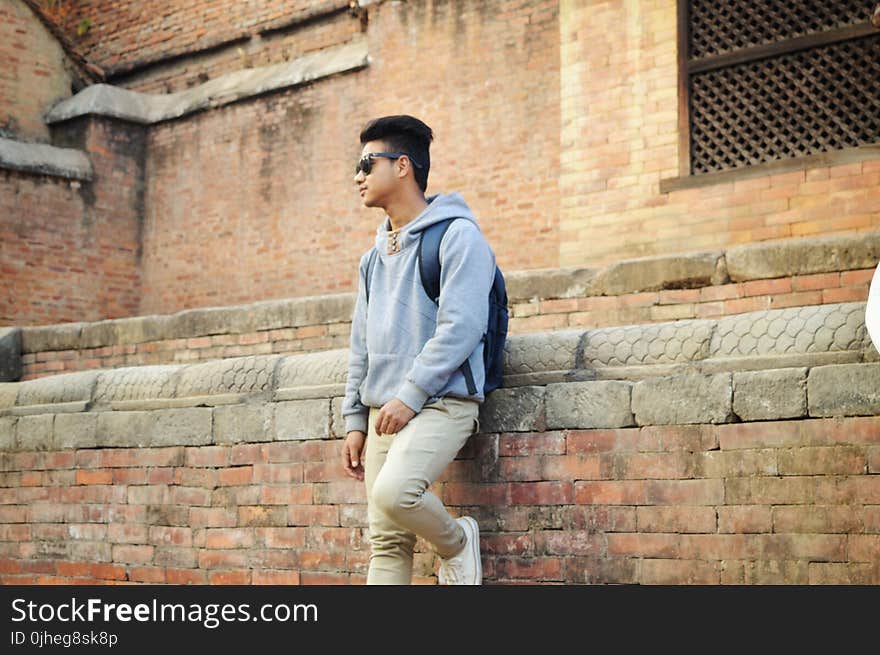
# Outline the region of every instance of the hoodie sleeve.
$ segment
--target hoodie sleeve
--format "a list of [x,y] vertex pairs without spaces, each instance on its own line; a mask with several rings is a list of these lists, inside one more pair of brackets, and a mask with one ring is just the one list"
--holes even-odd
[[476,348],[487,328],[488,316],[488,295],[494,280],[495,262],[494,254],[477,226],[469,221],[459,220],[450,225],[441,243],[440,252],[441,273],[439,306],[435,334],[426,342],[395,396],[418,414],[428,398],[439,392],[454,373]]
[[368,355],[366,343],[366,329],[367,311],[366,290],[365,286],[366,266],[370,253],[369,251],[362,257],[359,267],[359,278],[357,298],[350,333],[350,350],[345,395],[341,412],[345,420],[345,429],[347,433],[353,430],[358,430],[367,433],[369,408],[360,401],[359,387],[365,376],[368,368]]

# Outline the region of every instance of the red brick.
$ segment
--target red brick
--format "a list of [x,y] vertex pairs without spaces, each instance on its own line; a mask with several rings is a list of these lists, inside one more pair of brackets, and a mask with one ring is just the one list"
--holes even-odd
[[499,457],[523,457],[531,455],[552,454],[562,454],[566,452],[566,444],[570,433],[552,432],[548,433],[503,433],[499,435],[498,448]]
[[347,573],[316,572],[308,571],[302,571],[300,574],[302,585],[344,585],[350,583],[350,578],[355,578]]
[[263,486],[260,495],[260,504],[293,504],[298,505],[305,504],[309,504],[313,502],[313,485],[309,484],[290,484],[286,485],[279,485]]
[[869,286],[871,283],[875,274],[876,269],[872,268],[870,269],[866,269],[842,272],[840,275],[840,286]]
[[249,466],[240,466],[237,467],[218,470],[217,482],[219,486],[233,486],[250,484],[253,479],[253,467]]
[[772,524],[770,507],[757,505],[753,506],[726,506],[717,508],[718,520],[718,533],[764,533],[772,531]]
[[207,580],[207,572],[196,569],[182,569],[166,568],[166,584],[181,585],[187,584],[200,585],[206,584]]
[[716,585],[720,583],[720,565],[716,562],[709,562],[698,560],[644,559],[641,564],[640,582],[644,584],[677,585],[683,584]]
[[553,580],[563,580],[562,567],[563,559],[556,557],[538,557],[532,558],[510,557],[498,557],[495,563],[496,576],[500,579],[527,579],[536,581]]
[[214,585],[247,585],[251,584],[251,571],[246,569],[236,570],[212,571],[208,573],[209,584]]
[[744,297],[755,296],[785,294],[792,291],[792,286],[790,278],[780,278],[776,279],[771,279],[750,281],[744,282],[742,287]]
[[621,555],[641,557],[650,557],[673,558],[678,557],[680,535],[651,533],[646,534],[636,533],[612,533],[607,535],[608,555]]
[[287,508],[288,513],[287,518],[288,524],[293,526],[300,525],[306,526],[317,525],[325,525],[332,526],[339,525],[339,510],[337,506],[329,505],[322,505],[318,506],[310,505],[292,505]]
[[223,446],[202,446],[200,447],[188,447],[185,451],[185,456],[186,466],[193,467],[223,467],[228,465],[228,461],[230,448]]
[[[603,465],[598,455],[548,455],[540,458],[539,463],[541,474],[541,479],[557,481],[601,479],[608,476],[608,467]],[[520,463],[516,460],[507,460],[516,463]]]
[[521,483],[513,482],[510,486],[510,502],[515,505],[555,505],[570,504],[572,500],[572,487],[570,482],[525,482]]
[[257,585],[297,585],[301,584],[300,575],[298,571],[264,571],[254,570],[252,573],[252,584]]
[[840,273],[835,272],[833,273],[826,273],[798,276],[792,277],[792,290],[796,292],[801,291],[820,290],[830,288],[834,288],[840,286]]
[[617,447],[621,437],[626,437],[631,431],[617,430],[568,430],[564,432],[565,438],[565,452],[569,454],[583,454],[609,451]]
[[715,532],[717,518],[715,508],[688,506],[682,507],[672,506],[668,507],[660,506],[642,506],[636,508],[637,516],[637,531],[642,532],[689,533],[706,533]]
[[545,531],[537,531],[534,538],[535,544],[535,553],[539,555],[569,555],[602,557],[605,552],[605,537],[601,534],[590,531],[582,530],[573,531],[569,530],[547,530]]
[[868,287],[844,287],[846,288],[828,289],[822,291],[822,300],[823,304],[866,301],[868,297]]
[[722,451],[738,449],[749,449],[773,447],[798,446],[804,441],[801,432],[801,422],[791,421],[781,421],[779,422],[765,422],[741,423],[721,425],[716,428],[719,442]]

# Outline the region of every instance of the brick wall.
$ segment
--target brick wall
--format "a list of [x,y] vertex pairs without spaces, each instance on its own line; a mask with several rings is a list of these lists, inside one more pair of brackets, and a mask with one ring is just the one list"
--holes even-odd
[[[148,127],[144,188],[140,302],[127,312],[136,315],[354,290],[356,261],[371,242],[380,214],[360,208],[351,180],[358,128],[371,116],[403,112],[419,115],[435,128],[434,165],[428,192],[460,190],[472,205],[504,271],[607,264],[621,258],[714,248],[789,236],[865,232],[880,227],[880,209],[874,190],[880,180],[880,163],[876,158],[847,164],[809,166],[804,170],[660,193],[660,181],[679,174],[675,7],[666,2],[427,2],[373,3],[357,15],[329,2],[311,7],[250,2],[247,12],[220,2],[148,12],[152,6],[113,2],[79,3],[73,22],[87,16],[95,25],[80,44],[99,63],[123,70],[138,56],[159,64],[116,75],[122,84],[148,91],[176,90],[242,67],[268,64],[360,37],[367,41],[372,64],[363,70]],[[753,298],[753,289],[730,289],[731,297],[677,303],[691,308],[663,310],[664,299],[634,298],[633,303],[650,302],[650,320],[719,312],[717,303]],[[44,311],[8,317],[17,324],[71,320],[71,313]],[[52,282],[61,272],[45,263],[37,276]],[[584,325],[596,320],[591,307],[575,307]],[[284,27],[312,10],[329,10],[318,18]],[[98,205],[111,206],[116,199],[93,190]],[[746,300],[741,307],[757,307],[762,301]],[[813,302],[792,296],[782,302]],[[88,281],[75,294],[88,295]]]
[[247,2],[236,0],[211,0],[195,3],[176,0],[170,2],[155,0],[134,3],[115,0],[79,0],[69,3],[69,14],[64,26],[70,33],[85,19],[91,24],[86,34],[78,40],[78,47],[85,57],[111,72],[149,63],[178,54],[202,50],[234,38],[257,33],[261,30],[322,8],[345,6],[345,2],[334,0],[313,1],[309,0],[262,0]]
[[140,294],[139,284],[140,236],[143,214],[143,188],[144,136],[142,128],[105,119],[80,119],[56,130],[55,142],[89,151],[95,178],[90,182],[78,182],[60,178],[0,170],[0,271],[7,282],[0,298],[0,323],[36,325],[127,316],[138,313]]
[[660,180],[679,176],[677,33],[676,4],[667,0],[623,1],[588,3],[570,1],[560,2],[562,130],[563,155],[560,177],[561,208],[559,265],[602,264],[615,259],[778,238],[825,233],[866,231],[880,226],[880,202],[875,191],[880,180],[880,162],[873,160],[831,167],[819,164],[805,170],[660,194]]
[[[480,522],[484,575],[488,583],[795,584],[880,584],[880,422],[877,395],[850,385],[860,380],[880,381],[878,364],[857,364],[650,378],[638,382],[604,381],[532,385],[496,391],[481,411],[482,432],[473,437],[432,488],[455,514],[472,514]],[[206,397],[155,397],[168,370],[70,379],[63,386],[48,380],[22,384],[11,415],[6,385],[0,385],[0,440],[4,448],[0,488],[0,583],[113,582],[264,584],[363,583],[369,556],[364,484],[345,477],[340,464],[340,397],[285,401],[260,370],[294,370],[285,363],[231,360],[187,377]],[[414,581],[431,585],[436,563],[426,543],[418,541]],[[232,390],[244,394],[229,403]]]
[[74,78],[69,71],[64,50],[47,29],[26,5],[18,0],[7,0],[0,5],[0,60],[3,64],[0,68],[0,135],[31,141],[49,141],[49,131],[42,119],[43,113],[55,102],[72,95],[71,87]]
[[[873,417],[737,425],[491,434],[474,439],[432,488],[455,514],[472,514],[480,522],[483,571],[486,583],[653,584],[880,584],[880,421]],[[0,490],[0,581],[5,584],[83,583],[252,584],[363,584],[369,553],[363,484],[343,476],[336,441],[315,442],[159,448],[67,450],[9,455]],[[420,539],[414,563],[414,582],[433,585],[436,564],[428,546]],[[487,478],[480,463],[497,446],[497,457]]]
[[183,61],[175,59],[165,62],[160,62],[112,77],[113,84],[138,91],[152,93],[169,93],[183,90],[232,71],[281,63],[309,53],[345,43],[361,35],[363,25],[358,17],[347,12],[329,16],[325,19],[296,24],[287,29],[266,34],[257,39],[232,42],[226,45],[187,55]]
[[[359,257],[372,243],[381,215],[361,208],[352,180],[360,128],[369,118],[388,113],[412,113],[424,119],[436,132],[428,192],[460,190],[472,206],[502,266],[508,269],[549,267],[556,264],[558,124],[555,118],[558,101],[555,3],[546,2],[514,7],[501,3],[472,3],[456,10],[450,5],[381,5],[372,12],[367,36],[373,65],[361,72],[326,80],[305,88],[284,92],[154,127],[149,134],[148,208],[144,244],[142,314],[172,312],[187,308],[353,290]],[[535,152],[540,162],[523,175],[523,152]],[[438,61],[455,76],[438,76]]]

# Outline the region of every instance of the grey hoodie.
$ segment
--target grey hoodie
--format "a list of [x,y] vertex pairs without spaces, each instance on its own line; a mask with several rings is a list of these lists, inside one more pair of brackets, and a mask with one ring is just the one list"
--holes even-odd
[[[375,244],[378,254],[373,267],[368,308],[364,289],[369,250],[360,259],[358,292],[351,330],[349,366],[345,397],[342,407],[347,432],[355,430],[367,431],[369,408],[382,406],[395,397],[417,413],[426,404],[447,395],[483,401],[484,370],[482,338],[488,326],[488,295],[494,279],[495,257],[471,211],[459,193],[427,197],[428,207],[399,231],[399,252],[387,254],[390,220],[387,216],[377,230]],[[420,279],[417,259],[420,232],[433,223],[451,217],[463,218],[451,223],[441,243],[439,254],[441,266],[439,308],[425,292]],[[459,369],[465,359],[469,360],[478,394],[470,395],[463,375]]]

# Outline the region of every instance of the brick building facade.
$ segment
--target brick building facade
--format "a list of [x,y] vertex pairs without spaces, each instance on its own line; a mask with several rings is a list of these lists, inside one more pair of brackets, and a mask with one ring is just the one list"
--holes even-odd
[[[110,85],[157,95],[186,91],[241,70],[254,71],[347,44],[364,43],[370,65],[145,126],[108,116],[77,119],[107,124],[106,141],[85,149],[93,159],[108,158],[109,169],[86,182],[3,170],[3,271],[11,292],[0,298],[0,321],[21,325],[119,317],[353,290],[355,262],[369,245],[380,216],[360,207],[351,182],[351,163],[358,153],[357,132],[366,119],[380,114],[406,112],[421,116],[436,132],[429,192],[460,190],[471,203],[504,271],[602,265],[624,258],[694,251],[778,238],[870,231],[880,224],[876,189],[880,174],[876,148],[861,147],[706,176],[681,175],[687,155],[682,149],[678,12],[674,2],[319,2],[243,4],[219,0],[173,7],[98,1],[71,3],[61,27],[77,55],[98,68]],[[0,95],[7,132],[14,138],[69,143],[73,120],[51,122],[52,138],[39,121],[59,98],[57,93]],[[21,35],[6,42],[6,56],[27,89],[46,89],[42,72],[18,64],[14,52],[45,59],[52,79],[66,80],[59,45]],[[23,1],[7,0],[4,10],[32,31],[45,29]]]

